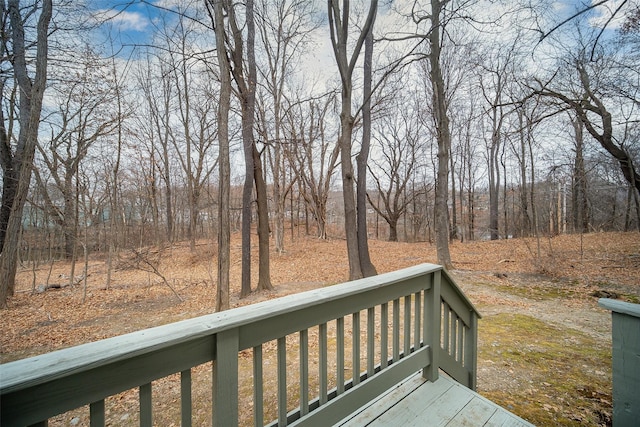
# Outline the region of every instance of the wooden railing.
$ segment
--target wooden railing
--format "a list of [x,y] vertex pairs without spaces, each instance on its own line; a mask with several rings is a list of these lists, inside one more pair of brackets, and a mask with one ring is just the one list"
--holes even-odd
[[[253,425],[262,427],[265,416],[265,387],[262,377],[275,366],[277,378],[274,405],[277,409],[270,425],[328,425],[333,424],[422,368],[425,379],[436,380],[440,369],[470,388],[475,388],[478,313],[447,273],[440,266],[424,264],[395,272],[302,293],[61,350],[39,356],[0,365],[0,394],[2,426],[46,425],[49,418],[89,404],[90,426],[105,426],[105,398],[133,388],[139,391],[139,420],[141,426],[152,426],[152,382],[176,373],[180,374],[180,398],[181,426],[190,426],[192,422],[192,368],[212,360],[212,423],[216,426],[234,426],[239,424],[239,359],[249,351],[252,357],[252,390]],[[291,360],[297,363],[296,384],[288,384]],[[265,354],[263,349],[269,341],[276,341],[274,357]],[[317,367],[317,375],[310,375],[310,362]],[[296,342],[295,349],[287,348],[288,338]],[[295,398],[294,407],[286,407]]]
[[599,306],[612,311],[612,375],[613,415],[612,420],[614,426],[628,426],[637,425],[640,418],[640,367],[640,305],[627,302],[604,298],[599,300]]

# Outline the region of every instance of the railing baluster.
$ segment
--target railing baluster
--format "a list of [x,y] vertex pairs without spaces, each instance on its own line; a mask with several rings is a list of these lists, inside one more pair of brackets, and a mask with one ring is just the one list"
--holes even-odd
[[188,369],[181,372],[181,423],[182,427],[190,427],[192,422],[192,386],[191,371],[192,370]]
[[355,385],[359,384],[360,380],[360,313],[359,311],[352,314],[352,380],[352,384]]
[[420,341],[421,337],[420,333],[421,315],[421,292],[416,292],[414,295],[414,352],[420,348]]
[[105,427],[105,400],[99,400],[101,401],[94,402],[90,404],[90,427]]
[[321,406],[326,403],[328,399],[328,378],[327,355],[327,323],[323,323],[319,325],[319,385],[320,391],[319,402]]
[[375,366],[375,307],[371,307],[367,309],[367,378],[373,377]]
[[477,353],[477,326],[478,318],[476,312],[471,312],[471,322],[468,329],[465,332],[465,350],[464,365],[469,372],[470,379],[469,386],[472,390],[476,390],[477,378],[477,363],[476,359]]
[[278,426],[287,426],[287,385],[286,380],[287,376],[286,357],[286,337],[282,337],[277,339],[277,362],[278,384],[278,391],[277,395],[278,405]]
[[400,317],[399,308],[400,306],[399,299],[394,299],[393,301],[392,340],[392,347],[393,361],[395,362],[399,360],[400,348],[400,333],[399,329],[400,323]]
[[216,351],[215,360],[213,364],[212,407],[212,423],[214,427],[238,424],[238,362],[239,340],[239,332],[237,328],[219,332],[215,335],[216,341]]
[[300,407],[301,417],[307,414],[309,410],[309,383],[308,379],[309,375],[308,371],[309,367],[308,359],[309,353],[308,348],[308,330],[306,329],[299,332],[300,362]]
[[411,342],[411,295],[404,296],[404,325],[403,330],[404,342],[404,346],[403,351],[404,357],[408,356],[410,352]]
[[380,330],[381,338],[381,367],[385,369],[388,365],[388,316],[388,303],[383,303],[381,306],[381,332]]
[[442,347],[445,351],[445,352],[449,353],[450,341],[450,310],[448,305],[446,302],[442,302],[443,321],[443,336]]
[[139,395],[140,417],[140,427],[152,427],[152,387],[150,382],[139,387]]
[[466,332],[466,328],[462,319],[458,318],[459,325],[458,326],[458,342],[457,346],[458,352],[456,359],[462,366],[464,363],[463,351],[464,349],[464,336]]
[[457,350],[457,335],[458,331],[457,328],[458,322],[458,318],[456,314],[452,312],[451,315],[451,345],[450,354],[454,359],[456,358]]
[[263,358],[262,345],[253,346],[253,396],[254,426],[257,427],[262,427],[264,422],[263,397]]
[[336,373],[337,384],[336,389],[338,395],[344,392],[344,317],[336,319]]
[[423,370],[423,377],[430,381],[437,381],[439,374],[439,361],[441,330],[441,298],[440,294],[441,278],[441,273],[439,269],[433,273],[431,288],[425,292],[425,308],[424,312],[425,320],[425,343],[431,347],[431,363],[427,368]]

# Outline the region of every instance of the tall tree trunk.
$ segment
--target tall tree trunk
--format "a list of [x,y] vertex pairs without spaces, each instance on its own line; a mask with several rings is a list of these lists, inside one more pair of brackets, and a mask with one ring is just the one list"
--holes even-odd
[[363,26],[350,58],[347,57],[347,42],[349,31],[349,0],[342,0],[342,10],[337,0],[328,0],[328,14],[332,46],[341,78],[341,105],[340,120],[341,124],[339,139],[341,162],[345,224],[345,232],[349,265],[349,279],[353,280],[363,277],[360,259],[357,230],[356,205],[354,189],[354,177],[353,164],[351,156],[354,119],[351,112],[352,90],[352,78],[354,69],[365,39],[373,23],[377,10],[377,0],[371,1],[366,22]]
[[507,181],[506,164],[504,160],[504,153],[505,147],[503,144],[500,164],[501,162],[503,180],[502,184],[503,202],[503,217],[504,239],[508,239],[509,233],[509,227],[508,204],[508,194]]
[[109,171],[111,178],[111,188],[107,187],[107,191],[110,193],[109,218],[108,254],[107,259],[105,287],[108,290],[111,284],[111,277],[113,260],[118,246],[117,244],[118,228],[116,211],[118,211],[118,190],[119,186],[118,181],[122,150],[123,134],[122,136],[123,122],[122,99],[119,81],[117,77],[115,56],[112,60],[112,70],[116,83],[115,87],[118,111],[117,142],[116,158],[113,170]]
[[[7,144],[0,149],[2,157],[3,179],[11,181],[6,186],[3,181],[3,189],[10,188],[8,194],[3,192],[0,220],[0,230],[6,230],[5,234],[0,236],[0,307],[6,307],[8,297],[13,295],[15,287],[15,275],[17,270],[19,238],[22,224],[22,215],[29,188],[41,114],[43,94],[46,86],[48,43],[48,29],[52,14],[52,0],[43,0],[37,26],[35,72],[33,80],[29,77],[27,65],[24,24],[19,0],[8,0],[8,11],[11,28],[13,70],[19,89],[19,131],[15,153],[12,155],[10,147],[10,138],[3,142]],[[7,130],[3,129],[1,133],[6,134]]]
[[633,196],[635,204],[636,220],[637,229],[640,233],[640,197],[637,191],[633,191]]
[[275,113],[276,128],[275,133],[276,139],[274,148],[275,154],[273,174],[274,178],[273,186],[275,215],[274,227],[275,247],[277,253],[280,254],[284,253],[284,211],[286,200],[285,195],[282,194],[282,189],[284,188],[285,178],[283,163],[282,148],[280,141],[280,133],[279,105],[274,107]]
[[64,213],[64,220],[62,225],[64,236],[64,244],[65,258],[68,260],[72,260],[75,252],[77,228],[77,223],[78,223],[76,215],[77,209],[77,202],[78,194],[74,190],[72,180],[74,175],[67,170],[65,177],[64,188],[64,192],[63,190],[65,200],[63,209]]
[[219,177],[218,208],[218,228],[217,237],[218,241],[216,311],[223,311],[230,307],[229,289],[230,275],[230,167],[229,132],[228,128],[231,92],[231,85],[230,66],[226,53],[224,40],[225,36],[223,0],[209,0],[208,7],[213,3],[213,15],[210,6],[208,10],[213,22],[216,38],[216,46],[218,54],[218,64],[220,72],[220,91],[217,115],[218,115]]
[[365,38],[364,65],[364,81],[363,94],[364,100],[362,109],[363,119],[363,128],[362,143],[360,153],[356,156],[357,170],[357,230],[358,252],[361,270],[364,277],[368,277],[378,274],[370,258],[368,243],[367,210],[367,168],[371,139],[371,107],[372,83],[373,28],[374,21],[371,26]]
[[341,164],[345,226],[345,234],[347,245],[347,249],[349,264],[349,277],[351,281],[363,277],[361,266],[357,237],[357,228],[356,209],[354,189],[354,174],[351,153],[351,136],[353,128],[353,118],[351,115],[351,87],[348,87],[348,95],[343,92],[342,101],[342,110],[340,115],[341,123],[341,131],[339,139],[339,143],[341,151]]
[[633,195],[633,188],[629,185],[627,189],[627,198],[625,212],[624,227],[624,231],[627,232],[630,230],[631,218],[631,210]]
[[583,125],[581,121],[577,118],[571,120],[574,128],[575,148],[575,154],[572,178],[572,211],[573,227],[576,232],[588,232],[589,217],[587,193],[587,179],[584,161],[584,148]]
[[450,235],[450,240],[452,241],[458,238],[457,212],[456,180],[455,179],[455,166],[454,157],[451,153],[449,157],[450,158],[451,194],[452,199],[451,210]]
[[255,57],[255,35],[254,4],[253,0],[247,0],[245,7],[245,16],[247,31],[246,51],[247,75],[245,75],[244,68],[245,60],[244,56],[242,28],[238,24],[233,5],[229,4],[226,10],[231,27],[234,47],[229,52],[233,65],[231,69],[238,89],[241,104],[243,149],[245,164],[245,177],[242,200],[242,269],[240,298],[247,297],[251,292],[251,233],[252,199],[254,176],[253,151],[255,142],[253,131],[255,116],[255,92],[257,76]]
[[528,199],[527,180],[527,157],[526,145],[529,134],[527,125],[527,138],[525,138],[524,114],[518,110],[519,129],[520,127],[519,138],[520,145],[519,148],[520,174],[520,192],[519,192],[521,216],[520,233],[521,236],[526,237],[531,235],[531,223]]
[[267,196],[267,186],[264,178],[262,164],[258,150],[254,144],[253,151],[253,162],[255,167],[254,171],[257,200],[258,224],[259,262],[258,280],[257,291],[273,289],[270,276],[269,229],[268,207]]
[[429,54],[430,70],[430,78],[433,90],[433,109],[435,118],[438,148],[438,160],[435,196],[434,215],[436,238],[437,261],[446,268],[452,268],[451,258],[449,248],[448,182],[449,172],[449,160],[451,140],[447,110],[445,86],[440,63],[440,34],[442,30],[440,21],[441,5],[440,0],[431,0],[431,31],[429,35],[430,50]]
[[500,184],[500,171],[498,151],[499,151],[500,138],[497,129],[493,131],[489,159],[489,221],[490,239],[495,240],[499,239],[499,206]]

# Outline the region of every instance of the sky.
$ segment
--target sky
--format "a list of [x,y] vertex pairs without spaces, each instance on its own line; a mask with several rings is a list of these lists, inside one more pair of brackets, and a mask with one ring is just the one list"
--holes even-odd
[[95,0],[88,3],[94,18],[99,22],[105,22],[101,27],[106,33],[110,33],[113,39],[120,41],[123,44],[143,44],[150,43],[155,30],[154,23],[160,17],[162,10],[152,5],[156,4],[161,7],[172,7],[165,1],[155,1],[151,0],[147,3],[134,0]]
[[[155,28],[154,24],[163,13],[163,9],[174,9],[190,2],[177,0],[92,0],[87,3],[93,12],[95,18],[101,21],[109,20],[107,24],[102,27],[106,31],[110,31],[114,39],[119,40],[124,44],[144,44],[150,42]],[[599,0],[560,0],[553,3],[553,8],[558,18],[558,22],[569,16],[577,10],[582,9],[590,4],[595,4]],[[597,27],[604,25],[613,12],[624,0],[610,0],[603,5],[597,7],[594,11],[589,13],[588,21],[592,26]],[[607,24],[610,29],[618,29],[624,20],[618,17]],[[192,4],[201,5],[203,0],[191,0]],[[628,1],[622,11],[629,8],[632,2]],[[384,16],[380,14],[378,24],[379,25]],[[404,0],[399,0],[395,2],[401,4]]]

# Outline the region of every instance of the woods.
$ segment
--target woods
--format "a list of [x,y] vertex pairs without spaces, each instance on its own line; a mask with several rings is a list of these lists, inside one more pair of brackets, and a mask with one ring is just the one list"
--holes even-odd
[[[639,2],[607,2],[581,9],[568,2],[534,5],[515,1],[497,8],[492,2],[452,0],[372,2],[355,1],[255,0],[240,4],[226,0],[189,1],[174,7],[148,2],[128,2],[99,10],[92,2],[10,0],[2,3],[2,43],[0,155],[3,187],[0,211],[0,305],[6,307],[13,293],[16,270],[63,259],[78,261],[90,255],[103,257],[108,272],[119,253],[153,246],[162,249],[184,240],[194,252],[199,241],[215,241],[218,262],[215,277],[218,310],[229,308],[229,265],[242,262],[241,296],[271,288],[270,258],[287,252],[284,235],[345,238],[350,279],[376,274],[369,256],[368,239],[435,243],[439,262],[449,268],[457,263],[449,253],[449,242],[590,232],[640,230]],[[231,259],[230,233],[242,232],[242,259]],[[250,257],[255,234],[258,247],[257,264]]]

